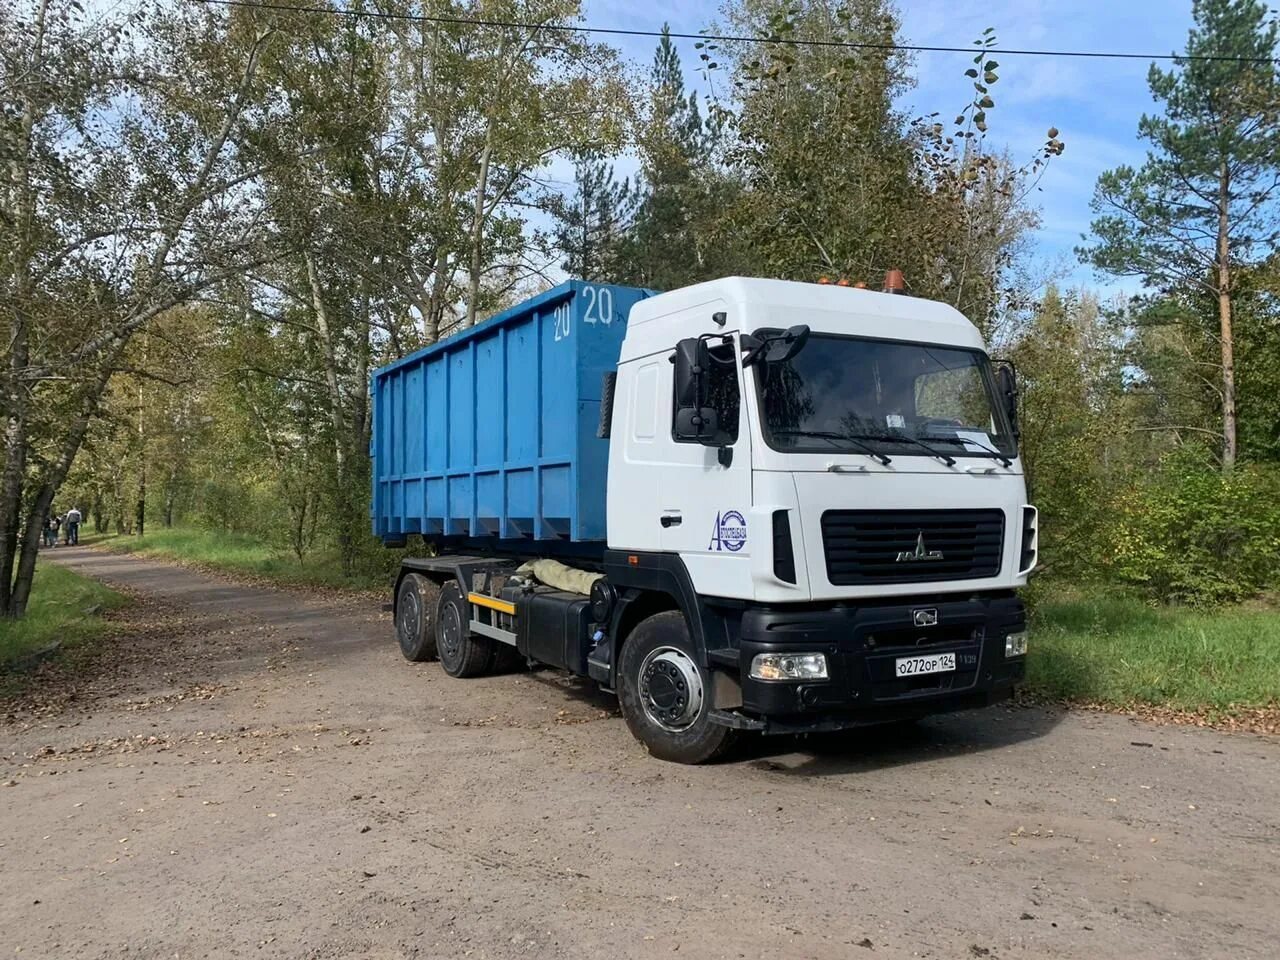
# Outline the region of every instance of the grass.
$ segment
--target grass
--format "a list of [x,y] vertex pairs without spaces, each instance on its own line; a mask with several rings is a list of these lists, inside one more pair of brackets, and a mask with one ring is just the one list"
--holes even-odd
[[[99,614],[126,605],[127,598],[102,584],[50,563],[41,563],[37,569],[25,618],[16,621],[0,619],[0,669],[50,648],[58,641],[64,647],[90,639],[103,632],[106,625]],[[96,608],[94,613],[85,612]]]
[[1140,598],[1099,589],[1055,587],[1035,602],[1031,623],[1027,692],[1052,699],[1125,707],[1147,705],[1199,712],[1228,714],[1239,708],[1280,707],[1280,610],[1242,607],[1205,610],[1151,605]]
[[358,589],[388,589],[389,574],[382,572],[360,572],[351,577],[344,576],[336,553],[319,551],[307,555],[302,563],[291,553],[246,535],[184,527],[157,528],[141,538],[125,535],[105,538],[100,542],[110,551],[180,561],[213,569],[287,585]]

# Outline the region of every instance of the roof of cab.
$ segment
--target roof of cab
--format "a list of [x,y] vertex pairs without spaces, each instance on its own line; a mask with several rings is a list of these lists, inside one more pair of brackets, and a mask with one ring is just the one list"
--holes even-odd
[[[727,277],[663,293],[633,305],[627,326],[643,339],[649,339],[642,328],[646,323],[706,304],[722,302],[729,306],[750,306],[755,317],[768,316],[767,325],[788,326],[787,316],[796,315],[795,323],[810,323],[816,330],[824,328],[820,321],[821,315],[839,319],[837,332],[861,336],[953,344],[983,349],[983,343],[978,329],[959,311],[943,302],[836,285],[746,277]],[[740,319],[730,317],[729,329],[742,329]]]

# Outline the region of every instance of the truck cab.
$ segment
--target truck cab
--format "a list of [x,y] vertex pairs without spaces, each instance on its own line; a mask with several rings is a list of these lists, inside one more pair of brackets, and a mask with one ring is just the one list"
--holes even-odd
[[697,597],[694,651],[714,670],[724,670],[713,714],[722,722],[765,731],[825,729],[982,704],[1007,695],[1023,674],[1025,614],[1013,591],[1024,583],[1036,560],[1036,511],[1028,503],[1017,445],[1012,380],[994,369],[976,327],[947,304],[861,289],[733,277],[650,298],[632,308],[618,368],[613,411],[607,499],[610,579],[622,584],[649,565],[686,584],[668,590]]
[[[1025,609],[1015,594],[1037,562],[1037,513],[1028,502],[1017,442],[1016,384],[1010,367],[992,364],[977,328],[949,305],[902,295],[831,285],[733,277],[637,299],[631,304],[616,363],[599,388],[600,439],[608,444],[604,520],[607,542],[566,562],[591,580],[586,594],[520,577],[521,556],[450,554],[406,566],[397,589],[397,621],[406,649],[399,599],[408,581],[422,612],[408,633],[445,659],[445,647],[506,644],[528,659],[584,673],[617,693],[629,728],[657,757],[697,763],[721,754],[740,732],[790,733],[875,725],[988,704],[1008,697],[1025,672]],[[554,543],[532,552],[555,557]]]

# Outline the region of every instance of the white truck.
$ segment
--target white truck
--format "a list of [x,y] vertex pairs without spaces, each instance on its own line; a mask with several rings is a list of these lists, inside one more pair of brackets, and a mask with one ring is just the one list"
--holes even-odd
[[418,533],[433,549],[405,560],[396,583],[396,631],[402,651],[411,660],[439,657],[446,672],[467,677],[519,659],[568,669],[616,691],[627,725],[656,757],[693,764],[719,755],[739,732],[784,733],[843,729],[986,705],[1008,697],[1024,673],[1027,638],[1024,607],[1015,594],[1037,562],[1037,511],[1028,503],[1017,443],[1016,381],[1012,369],[989,360],[978,330],[951,306],[900,294],[818,284],[732,277],[659,294],[571,281],[457,337],[379,370],[375,378],[374,531],[393,546]]

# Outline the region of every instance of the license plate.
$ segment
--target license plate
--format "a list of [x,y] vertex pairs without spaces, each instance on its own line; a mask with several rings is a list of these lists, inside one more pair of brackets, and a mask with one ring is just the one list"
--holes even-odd
[[934,655],[897,658],[895,665],[896,676],[900,678],[905,677],[929,674],[952,672],[956,670],[956,653],[942,653]]

